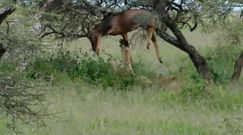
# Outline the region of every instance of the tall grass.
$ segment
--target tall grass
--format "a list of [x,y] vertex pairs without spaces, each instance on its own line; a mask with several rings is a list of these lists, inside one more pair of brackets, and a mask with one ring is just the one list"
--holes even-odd
[[[242,101],[243,95],[240,91],[240,86],[234,88],[229,86],[233,91],[229,91],[220,86],[213,86],[209,88],[212,90],[212,99],[207,99],[193,100],[189,102],[189,100],[185,101],[181,95],[175,91],[170,91],[163,89],[142,89],[138,86],[131,91],[126,91],[102,90],[102,87],[95,87],[85,83],[71,83],[53,87],[57,91],[49,96],[50,108],[50,112],[56,114],[57,117],[47,120],[47,128],[43,128],[39,129],[34,127],[22,127],[26,135],[64,135],[68,134],[77,135],[83,134],[92,135],[96,134],[103,135],[114,135],[112,134],[121,135],[125,134],[132,135],[136,134],[143,135],[152,134],[159,135],[163,134],[182,135],[208,135],[241,134],[242,130],[242,125],[241,121],[242,115]],[[6,129],[3,128],[0,133],[6,133]]]

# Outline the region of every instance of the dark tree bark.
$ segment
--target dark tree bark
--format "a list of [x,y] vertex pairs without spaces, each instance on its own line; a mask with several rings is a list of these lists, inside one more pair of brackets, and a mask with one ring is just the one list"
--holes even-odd
[[1,58],[6,51],[6,47],[5,49],[1,43],[0,44],[0,60]]
[[[16,9],[14,7],[6,6],[2,11],[1,9],[0,16],[0,25],[1,25],[3,21],[7,18],[7,16],[13,13]],[[6,51],[6,48],[2,45],[4,44],[0,43],[0,59]]]
[[242,69],[243,65],[243,51],[242,51],[240,56],[239,57],[236,61],[234,66],[234,70],[233,74],[231,78],[231,80],[235,81],[239,81]]

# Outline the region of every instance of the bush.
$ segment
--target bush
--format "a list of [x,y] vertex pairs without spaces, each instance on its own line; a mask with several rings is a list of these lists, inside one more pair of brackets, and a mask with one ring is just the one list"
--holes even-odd
[[181,87],[182,85],[182,89],[180,93],[180,94],[182,98],[190,101],[193,100],[198,99],[202,99],[207,98],[209,94],[206,89],[207,82],[203,79],[201,75],[197,72],[193,64],[188,61],[190,60],[183,60],[186,64],[186,68],[183,68],[178,75],[183,81]]
[[208,63],[210,72],[212,73],[213,80],[216,80],[214,81],[221,84],[225,84],[229,81],[232,74],[233,73],[234,63],[240,53],[240,49],[236,46],[232,46],[234,45],[230,46],[218,46],[217,48],[209,50],[207,54]]
[[[72,80],[78,80],[80,79],[94,85],[100,85],[105,88],[110,87],[120,89],[127,89],[130,87],[139,83],[137,76],[132,75],[128,73],[126,74],[125,70],[120,67],[120,65],[116,65],[116,69],[110,61],[115,58],[110,57],[106,60],[102,58],[95,59],[95,58],[90,56],[86,54],[77,54],[71,53],[67,51],[60,51],[57,55],[51,56],[44,58],[37,58],[33,64],[28,68],[27,72],[27,77],[37,79],[35,78],[40,78],[50,82],[53,77],[57,81],[66,80],[62,77],[67,77]],[[139,67],[143,67],[141,63],[136,63],[134,67],[135,72],[141,76],[141,73],[148,74],[144,71]]]

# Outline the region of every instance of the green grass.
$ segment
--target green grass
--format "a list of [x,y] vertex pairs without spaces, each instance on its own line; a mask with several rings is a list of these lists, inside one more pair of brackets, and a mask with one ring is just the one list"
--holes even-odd
[[[50,112],[55,113],[57,117],[46,120],[47,128],[38,129],[34,127],[23,127],[24,131],[28,135],[87,135],[115,135],[135,135],[145,135],[149,134],[158,135],[164,134],[169,135],[207,135],[240,134],[242,124],[241,122],[243,101],[242,103],[243,94],[237,89],[232,88],[232,91],[228,91],[219,87],[211,87],[213,98],[205,100],[192,100],[192,101],[183,99],[179,93],[175,91],[170,91],[159,88],[149,89],[142,89],[138,87],[131,91],[102,90],[102,88],[94,87],[84,83],[79,84],[73,83],[60,85],[59,87],[52,87],[57,91],[49,96],[50,106]],[[1,125],[2,131],[7,130]],[[239,118],[238,120],[234,118]]]

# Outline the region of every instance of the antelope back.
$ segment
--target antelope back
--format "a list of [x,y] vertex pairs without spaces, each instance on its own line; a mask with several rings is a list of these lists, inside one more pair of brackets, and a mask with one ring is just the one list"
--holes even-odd
[[94,29],[98,32],[103,34],[101,35],[115,35],[124,34],[128,32],[132,31],[139,27],[141,27],[145,29],[149,28],[153,27],[151,28],[157,29],[159,22],[157,16],[146,10],[138,9],[132,9],[116,14],[110,14],[106,15],[100,24],[98,24]]

